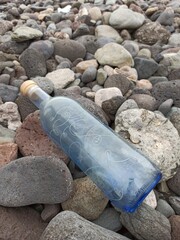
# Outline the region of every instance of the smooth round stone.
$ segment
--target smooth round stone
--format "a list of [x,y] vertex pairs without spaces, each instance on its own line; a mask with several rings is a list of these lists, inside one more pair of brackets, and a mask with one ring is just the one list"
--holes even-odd
[[178,216],[174,215],[176,216],[171,216],[169,219],[171,226],[171,238],[172,236],[171,240],[178,240],[178,239],[180,235],[180,227],[179,229],[180,221],[180,216]]
[[91,81],[95,80],[97,72],[97,71],[96,67],[92,66],[91,66],[87,68],[83,73],[81,78],[82,82],[86,83],[93,82]]
[[16,87],[9,85],[5,85],[7,84],[0,83],[0,95],[3,102],[14,102],[18,95],[19,89]]
[[148,79],[152,84],[153,86],[157,83],[163,82],[167,82],[169,80],[165,77],[161,76],[153,76]]
[[139,50],[139,47],[137,43],[133,41],[129,40],[125,40],[122,44],[125,49],[130,53],[132,57],[134,57],[138,54]]
[[126,76],[129,80],[136,82],[138,80],[138,76],[137,72],[135,68],[132,68],[128,66],[124,66],[122,67],[119,69],[120,68],[115,68],[114,70],[114,74],[122,74]]
[[165,216],[168,218],[173,215],[175,215],[175,213],[173,209],[165,200],[161,199],[158,200],[158,201],[156,210],[160,212]]
[[117,116],[122,112],[127,110],[130,109],[138,108],[138,106],[136,102],[132,99],[128,99],[123,103],[122,104],[119,108],[116,113],[116,117]]
[[[49,156],[56,157],[60,159],[66,163],[68,162],[68,158],[63,151],[52,142],[42,129],[39,116],[39,111],[36,111],[36,112],[29,114],[23,122],[21,126],[17,129],[16,134],[15,140],[18,145],[19,150],[23,156],[27,156],[31,155],[36,156]],[[37,142],[37,138],[38,140],[38,145]]]
[[16,41],[17,42],[21,42],[33,39],[38,39],[42,37],[43,35],[44,34],[40,31],[36,29],[26,26],[22,26],[18,27],[13,33],[12,36],[12,40]]
[[1,184],[0,188],[2,193],[0,197],[0,205],[10,207],[16,207],[29,205],[39,203],[45,204],[49,204],[60,203],[68,199],[73,189],[72,181],[72,177],[69,170],[64,162],[57,158],[53,157],[37,156],[38,157],[31,156],[27,156],[13,161],[4,167],[0,168],[0,176]]
[[138,42],[150,45],[152,45],[160,41],[163,43],[167,43],[168,39],[169,39],[170,35],[169,31],[167,30],[157,22],[150,22],[146,23],[138,29],[135,33],[135,37],[138,41]]
[[179,196],[180,196],[180,167],[179,167],[176,174],[167,182],[167,184],[170,189],[171,190]]
[[173,100],[172,99],[168,99],[165,101],[159,106],[158,111],[162,112],[165,116],[169,113],[173,104]]
[[98,68],[98,64],[96,60],[94,59],[90,59],[92,60],[87,60],[79,62],[76,66],[76,72],[81,73],[82,73],[87,69],[92,66],[96,68],[97,69]]
[[163,25],[167,26],[172,25],[173,25],[174,17],[174,12],[173,8],[169,7],[167,7],[160,15],[156,21]]
[[113,208],[106,208],[103,212],[99,217],[99,218],[93,221],[94,224],[95,222],[95,224],[100,226],[106,229],[108,229],[115,232],[119,231],[122,227],[122,225],[119,218],[120,218],[120,214]]
[[86,49],[85,48],[82,44],[77,41],[73,40],[69,40],[65,39],[67,40],[59,40],[55,42],[54,47],[54,54],[62,57],[67,58],[71,61],[73,62],[74,61],[78,58],[84,58],[86,53]]
[[108,65],[117,67],[128,66],[133,66],[134,64],[133,58],[132,57],[128,51],[122,46],[116,43],[109,43],[98,49],[95,53],[95,57],[100,64],[103,65]]
[[97,21],[102,19],[102,16],[101,11],[99,7],[93,7],[89,9],[89,14],[92,20],[93,20]]
[[42,53],[43,53],[44,56],[46,60],[50,58],[53,55],[54,51],[54,46],[52,42],[48,40],[41,40],[39,41],[38,41],[31,43],[32,44],[28,47],[31,48],[32,48]]
[[28,48],[21,54],[20,58],[20,62],[22,66],[23,66],[25,70],[27,75],[29,78],[39,76],[45,76],[45,75],[47,71],[45,59],[43,53],[38,51],[33,48]]
[[129,99],[133,99],[137,104],[139,108],[142,108],[150,111],[154,111],[156,108],[156,99],[153,97],[149,95],[145,94],[140,94],[136,93],[138,94],[134,94],[129,97]]
[[117,29],[136,29],[138,28],[144,23],[145,19],[144,15],[133,11],[129,9],[124,9],[126,8],[119,7],[119,8],[111,13],[109,20],[109,24],[113,27]]
[[89,220],[94,220],[98,218],[105,208],[108,202],[108,200],[101,191],[88,177],[78,179],[74,180],[73,184],[74,186],[74,190],[75,190],[72,196],[66,201],[62,203],[61,203],[63,210],[69,210],[77,213],[81,216]]
[[[122,112],[118,115],[116,113],[115,124],[115,131],[119,134],[123,133],[127,133],[128,138],[126,139],[135,147],[148,157],[159,167],[161,171],[163,176],[162,180],[167,180],[173,177],[177,171],[177,167],[179,163],[180,153],[179,155],[180,147],[180,138],[177,131],[171,122],[166,119],[163,115],[150,111],[143,109],[129,109]],[[158,122],[158,128],[156,127]]]
[[152,89],[152,84],[149,80],[143,79],[140,80],[136,82],[136,86],[139,88],[150,90]]
[[170,37],[168,43],[170,45],[176,47],[176,46],[180,46],[180,33],[173,33]]
[[145,48],[144,48],[140,50],[137,55],[139,57],[144,57],[150,59],[151,57],[151,51],[149,49]]
[[88,25],[84,23],[83,23],[82,24],[81,23],[73,33],[72,36],[74,38],[80,37],[78,36],[86,35],[90,34],[90,30]]
[[6,74],[1,74],[0,77],[0,83],[2,83],[8,85],[10,81],[10,75]]
[[169,202],[177,215],[180,215],[180,197],[175,196],[171,196],[170,198],[169,196]]
[[99,85],[103,85],[105,82],[107,78],[107,72],[103,69],[101,68],[97,70],[97,74],[96,78],[97,82]]
[[44,91],[49,94],[50,94],[52,93],[54,89],[54,85],[52,81],[51,82],[48,78],[44,77],[36,77],[31,79],[35,82],[36,82],[39,87]]
[[108,25],[100,25],[96,27],[95,30],[95,36],[98,38],[102,37],[106,37],[114,39],[116,42],[121,43],[123,41],[119,33],[112,27]]
[[0,35],[4,35],[5,33],[13,28],[13,24],[9,21],[4,20],[0,19]]

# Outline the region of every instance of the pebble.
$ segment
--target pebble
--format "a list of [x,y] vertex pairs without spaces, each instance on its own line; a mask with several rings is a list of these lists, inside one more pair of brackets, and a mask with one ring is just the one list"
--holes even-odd
[[44,204],[44,208],[42,212],[41,213],[41,217],[44,222],[49,222],[59,213],[61,209],[60,204]]
[[135,42],[131,40],[125,40],[122,44],[125,49],[130,53],[132,57],[134,57],[138,54],[139,50],[139,45]]
[[[163,116],[159,114],[143,109],[130,109],[121,112],[118,116],[116,113],[115,124],[115,131],[119,134],[123,133],[128,132],[128,141],[141,151],[155,163],[160,168],[163,175],[162,180],[167,180],[173,177],[177,171],[177,168],[179,160],[179,149],[180,139],[177,131],[170,121],[169,121]],[[158,128],[156,127],[158,122]],[[136,124],[138,121],[138,125]]]
[[92,20],[93,20],[97,21],[102,19],[102,16],[101,11],[99,7],[93,7],[89,9],[89,14]]
[[136,82],[138,79],[138,74],[135,68],[132,68],[128,66],[124,66],[122,67],[119,69],[120,68],[115,68],[114,70],[114,74],[116,74],[120,73],[124,75],[130,80]]
[[12,36],[12,40],[13,40],[17,42],[21,42],[33,39],[38,39],[42,37],[43,35],[44,34],[40,31],[36,29],[25,26],[21,26],[19,27],[13,32]]
[[101,68],[97,70],[97,74],[96,79],[98,84],[102,86],[102,84],[103,86],[107,78],[107,72],[102,68]]
[[89,220],[94,220],[98,218],[105,208],[108,202],[108,200],[101,191],[88,177],[84,177],[84,178],[77,179],[73,181],[74,191],[72,196],[66,201],[60,204],[62,205],[63,210],[67,210],[72,211],[77,213],[81,216]]
[[174,46],[175,47],[180,45],[180,33],[173,33],[170,37],[168,43],[170,45]]
[[161,199],[159,199],[158,202],[156,210],[163,214],[164,216],[168,218],[172,216],[173,215],[175,215],[175,213],[173,209],[165,200]]
[[116,117],[117,116],[122,112],[127,110],[130,109],[138,108],[138,106],[136,102],[132,99],[128,99],[123,103],[122,104],[119,108],[116,113]]
[[89,66],[83,73],[81,79],[83,83],[88,83],[94,81],[96,78],[97,71],[96,67],[92,66]]
[[1,124],[0,127],[0,144],[9,143],[14,143],[15,133],[15,131],[14,131],[2,126]]
[[172,107],[170,112],[169,113],[169,118],[170,120],[173,124],[177,130],[180,136],[180,108],[178,108]]
[[139,88],[150,90],[151,90],[153,86],[152,87],[152,83],[148,80],[146,79],[142,79],[136,82],[136,86]]
[[157,20],[157,22],[158,22],[163,25],[167,26],[171,26],[173,24],[174,18],[174,12],[173,8],[169,7],[167,7],[160,15]]
[[[21,126],[17,129],[15,138],[15,142],[17,143],[19,150],[23,156],[30,156],[28,155],[37,156],[49,156],[56,157],[60,159],[66,163],[68,163],[68,158],[63,151],[54,144],[48,137],[43,130],[41,126],[39,115],[39,111],[36,111],[36,112],[29,114],[23,122]],[[37,144],[37,140],[38,138],[38,142]]]
[[133,99],[137,104],[139,108],[145,109],[150,111],[154,111],[156,108],[156,99],[153,97],[147,94],[140,94],[136,93],[132,95],[128,98],[131,99]]
[[128,51],[122,46],[116,43],[109,43],[98,49],[95,53],[95,57],[100,64],[103,65],[108,65],[117,67],[128,66],[133,66],[134,64],[133,58],[132,57]]
[[176,174],[175,175],[175,176],[170,179],[167,183],[168,187],[179,196],[180,196],[180,167],[179,167]]
[[5,33],[13,28],[13,24],[9,21],[4,20],[0,19],[0,35],[4,35]]
[[23,239],[34,240],[38,240],[47,226],[47,223],[44,223],[41,219],[39,213],[35,211],[32,207],[7,208],[7,207],[0,206],[0,216],[1,214],[0,223],[1,228],[0,235],[0,239],[7,239],[12,240],[10,239],[17,240]]
[[167,115],[170,111],[173,104],[173,100],[172,99],[168,99],[165,101],[159,106],[158,111],[162,112],[164,115],[164,116],[168,116]]
[[53,157],[37,156],[38,157],[31,156],[27,156],[13,161],[5,166],[0,168],[0,176],[1,184],[0,189],[2,193],[0,197],[0,205],[10,207],[17,207],[29,205],[38,203],[47,204],[51,204],[60,203],[68,199],[73,189],[72,181],[72,177],[69,170],[63,161],[57,158]]
[[112,27],[108,25],[100,25],[96,27],[95,30],[95,35],[97,38],[106,37],[114,39],[117,43],[121,43],[123,40],[117,30],[116,30]]
[[[151,240],[151,239],[156,240],[162,240],[166,239],[167,240],[171,240],[171,227],[168,219],[163,215],[149,206],[143,203],[137,210],[135,213],[124,213],[124,212],[120,215],[120,219],[123,226],[134,236],[138,239]],[[152,227],[147,227],[147,226],[151,226]]]
[[180,216],[178,216],[174,215],[176,216],[171,216],[169,219],[171,226],[171,232],[172,230],[171,237],[172,237],[171,240],[179,240],[180,232],[180,227],[179,229],[180,221]]
[[36,82],[39,87],[43,89],[42,90],[49,94],[50,94],[52,93],[54,89],[54,85],[52,81],[51,81],[46,77],[36,77],[31,79],[35,82]]
[[96,60],[94,59],[90,60],[87,60],[79,62],[76,66],[76,72],[78,73],[82,73],[87,69],[90,67],[93,67],[97,69],[98,68],[98,64]]
[[54,51],[54,46],[52,42],[48,40],[38,40],[40,41],[36,41],[30,44],[29,48],[32,48],[42,53],[43,53],[44,57],[46,60],[50,58],[53,55]]
[[4,166],[13,160],[15,160],[17,158],[18,154],[18,148],[17,144],[13,143],[2,143],[4,144],[0,144],[0,169],[3,165]]
[[174,196],[170,196],[169,198],[169,202],[172,207],[177,215],[180,215],[180,197]]
[[178,69],[174,69],[176,70],[171,71],[168,77],[169,80],[175,80],[180,79],[180,70]]
[[2,83],[8,85],[10,81],[10,75],[6,74],[1,74],[0,77],[0,83]]
[[48,240],[51,238],[52,240],[59,239],[64,239],[62,240],[69,239],[80,240],[80,239],[109,240],[129,240],[131,239],[125,237],[120,234],[114,233],[114,232],[101,227],[91,222],[80,216],[76,213],[72,211],[64,211],[55,216],[48,225],[41,237],[40,240]]

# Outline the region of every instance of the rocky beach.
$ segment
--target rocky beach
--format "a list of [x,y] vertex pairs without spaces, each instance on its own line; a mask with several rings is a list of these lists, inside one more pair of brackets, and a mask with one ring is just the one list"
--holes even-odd
[[[180,240],[180,0],[60,0],[0,0],[0,240]],[[159,184],[150,193],[139,208],[133,213],[126,213],[114,207],[103,193],[74,163],[65,153],[54,144],[41,127],[39,110],[24,96],[20,92],[20,85],[27,80],[33,80],[47,93],[52,97],[61,96],[66,96],[75,100],[103,123],[108,126],[146,156],[159,167],[162,173],[162,178]]]

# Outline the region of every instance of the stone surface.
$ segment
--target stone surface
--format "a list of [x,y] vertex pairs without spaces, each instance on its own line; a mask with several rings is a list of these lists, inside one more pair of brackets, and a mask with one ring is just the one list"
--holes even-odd
[[97,38],[104,37],[108,37],[114,39],[116,42],[121,43],[123,41],[119,33],[112,27],[108,25],[100,25],[96,27],[95,30],[95,35]]
[[9,143],[13,143],[14,141],[15,135],[15,131],[9,129],[4,127],[1,125],[0,126],[0,144]]
[[105,208],[108,202],[108,200],[101,191],[88,177],[84,177],[84,178],[77,179],[73,181],[74,190],[73,195],[66,201],[61,204],[64,211],[65,210],[70,210],[77,213],[81,216],[89,220],[94,220],[98,218]]
[[139,108],[142,108],[147,110],[154,111],[156,108],[156,99],[153,97],[149,95],[145,94],[134,94],[130,96],[129,99],[133,99],[137,104]]
[[94,81],[96,77],[97,71],[96,67],[92,66],[91,66],[87,68],[83,73],[81,78],[82,82],[87,83]]
[[91,67],[95,67],[97,69],[98,68],[98,64],[96,60],[94,59],[90,59],[92,60],[87,60],[79,62],[76,66],[76,72],[81,73],[83,73],[87,68]]
[[57,157],[64,161],[66,163],[68,162],[68,158],[62,150],[53,143],[45,133],[42,128],[40,122],[39,111],[34,112],[28,115],[28,116],[23,122],[20,128],[17,129],[16,134],[15,140],[18,145],[19,149],[19,150],[23,156],[30,156],[28,155],[37,156],[52,156]]
[[127,228],[129,232],[139,240],[162,240],[166,239],[167,240],[171,240],[171,227],[169,222],[167,218],[159,212],[157,211],[145,204],[141,204],[143,205],[139,207],[135,213],[123,213],[120,215],[121,223]]
[[147,196],[144,200],[143,202],[148,205],[154,209],[157,207],[157,201],[156,196],[153,190],[147,195]]
[[134,64],[133,58],[132,57],[128,51],[122,46],[116,43],[109,43],[100,48],[96,51],[94,56],[101,65],[106,65],[121,67],[126,65],[127,66],[133,66]]
[[138,43],[135,42],[131,40],[125,40],[122,45],[123,45],[124,48],[130,53],[132,57],[134,57],[138,54],[139,50],[139,46]]
[[5,42],[0,44],[0,51],[2,51],[9,54],[20,54],[28,47],[29,43],[29,41],[19,43],[14,41],[9,40],[11,41]]
[[175,107],[180,107],[180,100],[179,96],[180,88],[180,81],[178,80],[173,80],[175,81],[162,82],[158,83],[153,87],[152,91],[152,95],[157,101],[157,105],[159,106],[160,104],[168,99],[173,99],[173,103]]
[[135,34],[136,39],[141,43],[152,45],[158,42],[159,41],[163,43],[167,43],[168,39],[169,39],[170,35],[169,31],[167,30],[157,22],[149,22],[147,23],[146,23],[137,30]]
[[60,203],[68,199],[71,193],[73,188],[72,183],[72,177],[69,170],[63,161],[57,158],[51,157],[39,156],[37,157],[30,156],[17,159],[5,166],[0,168],[0,179],[1,183],[0,188],[1,193],[0,200],[0,205],[9,207],[13,207],[24,206],[38,203],[47,204],[51,204]]
[[169,121],[163,116],[157,113],[142,109],[129,109],[122,112],[118,115],[116,115],[115,124],[115,132],[127,134],[128,138],[127,140],[132,144],[139,150],[141,151],[153,161],[161,170],[163,175],[163,179],[166,180],[172,177],[176,173],[180,155],[179,150],[180,139],[177,131],[174,127],[170,121]]
[[47,224],[42,221],[39,214],[34,209],[30,207],[14,208],[8,208],[1,206],[0,207],[0,217],[1,215],[0,222],[0,239],[5,240],[22,240],[20,239],[27,240],[38,240],[45,229],[47,225]]
[[5,127],[9,127],[7,128],[11,130],[16,130],[21,125],[20,116],[18,110],[18,108],[16,104],[12,102],[7,102],[5,103],[0,105],[0,124]]
[[16,159],[18,155],[18,148],[17,144],[13,143],[3,143],[5,144],[0,144],[0,167],[1,167]]
[[46,77],[41,77],[37,76],[39,77],[32,78],[33,81],[37,83],[38,86],[44,91],[49,94],[50,94],[52,93],[54,89],[54,85],[52,81],[51,81]]
[[171,240],[180,240],[180,227],[179,229],[180,223],[180,216],[178,216],[174,215],[176,216],[171,216],[169,219],[171,226],[172,231],[171,234],[171,238],[172,236]]
[[134,60],[135,65],[134,66],[137,71],[138,75],[138,79],[146,79],[150,77],[156,72],[158,68],[158,64],[152,59],[147,59],[138,57],[137,56]]
[[164,64],[168,71],[168,73],[174,70],[178,70],[179,69],[180,59],[180,52],[175,53],[171,52],[173,53],[169,52],[171,53],[165,53],[161,55],[163,55],[163,59],[160,62],[160,64]]
[[136,29],[138,28],[142,25],[145,20],[145,19],[144,15],[133,11],[129,9],[124,9],[126,8],[119,7],[118,9],[111,13],[109,20],[109,24],[115,28],[118,29]]
[[120,222],[120,214],[113,208],[106,208],[103,212],[100,216],[98,216],[100,217],[92,222],[104,228],[112,231],[117,232],[122,228],[122,226]]
[[36,29],[26,26],[21,26],[19,27],[13,32],[12,36],[12,40],[16,41],[17,42],[21,42],[33,39],[37,39],[42,37],[43,35],[44,34],[40,31]]
[[170,120],[173,124],[177,130],[180,136],[180,108],[178,108],[172,107],[171,110],[172,110],[169,114],[169,118]]
[[128,99],[123,103],[121,104],[123,105],[121,105],[116,113],[116,117],[117,116],[122,112],[128,109],[131,109],[138,108],[138,106],[136,102],[132,99]]
[[170,111],[173,104],[173,100],[172,99],[168,99],[165,101],[159,106],[158,111],[162,112],[164,116],[168,116],[167,115]]
[[45,75],[47,71],[45,59],[43,53],[33,48],[28,48],[21,54],[20,58],[20,62],[22,66],[23,66],[25,70],[27,75],[29,78],[39,76],[45,76]]
[[170,196],[169,198],[169,202],[172,207],[177,215],[180,215],[180,197],[174,196]]
[[107,73],[103,68],[99,68],[97,71],[97,75],[96,78],[97,82],[99,85],[103,85],[107,78]]
[[29,47],[30,48],[32,48],[42,53],[44,56],[46,60],[50,58],[53,55],[54,51],[54,46],[52,42],[48,40],[38,40],[40,41],[36,41],[32,43],[31,44]]
[[44,207],[43,211],[41,213],[41,217],[44,222],[48,222],[50,221],[59,213],[61,209],[60,204],[45,204]]
[[52,220],[48,225],[41,237],[40,240],[67,240],[65,239],[72,240],[83,240],[87,239],[100,240],[129,240],[129,239],[121,235],[96,225],[96,224],[92,223],[78,215],[78,214],[71,211],[64,211],[60,213],[54,218]]
[[85,48],[82,44],[77,41],[73,40],[59,40],[55,42],[54,47],[54,54],[62,57],[67,58],[72,62],[78,58],[84,58],[86,53],[86,49]]
[[180,167],[179,167],[176,174],[175,175],[175,176],[170,179],[167,183],[169,188],[174,192],[180,196]]
[[160,15],[157,20],[160,24],[167,26],[173,25],[174,17],[174,12],[173,8],[169,7],[167,7]]
[[8,85],[1,83],[0,86],[0,96],[3,102],[12,102],[17,98],[18,92],[19,91],[17,87],[9,85]]
[[71,70],[67,68],[65,69],[58,69],[52,72],[49,72],[46,76],[53,84],[55,89],[60,89],[64,88],[75,80],[74,72]]
[[152,84],[149,80],[143,79],[140,80],[136,82],[136,87],[143,89],[151,90],[152,88]]
[[13,28],[13,24],[9,21],[4,20],[0,19],[0,35],[6,34],[5,33]]
[[10,80],[10,75],[6,74],[1,74],[0,77],[0,83],[4,83],[4,84],[8,85]]
[[102,16],[100,8],[95,6],[95,7],[90,8],[89,10],[89,14],[92,20],[98,21],[99,20],[103,17]]
[[175,213],[173,209],[165,200],[161,199],[159,199],[158,202],[156,210],[163,214],[164,216],[168,218],[173,215],[175,215]]
[[168,43],[170,45],[175,46],[173,47],[180,46],[180,33],[173,33],[170,37]]

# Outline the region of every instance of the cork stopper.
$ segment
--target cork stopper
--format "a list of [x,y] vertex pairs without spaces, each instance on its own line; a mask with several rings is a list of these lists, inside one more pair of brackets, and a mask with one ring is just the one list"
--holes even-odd
[[23,95],[27,96],[28,94],[28,92],[32,87],[37,86],[38,86],[35,82],[31,80],[28,80],[24,82],[20,87],[20,91]]

